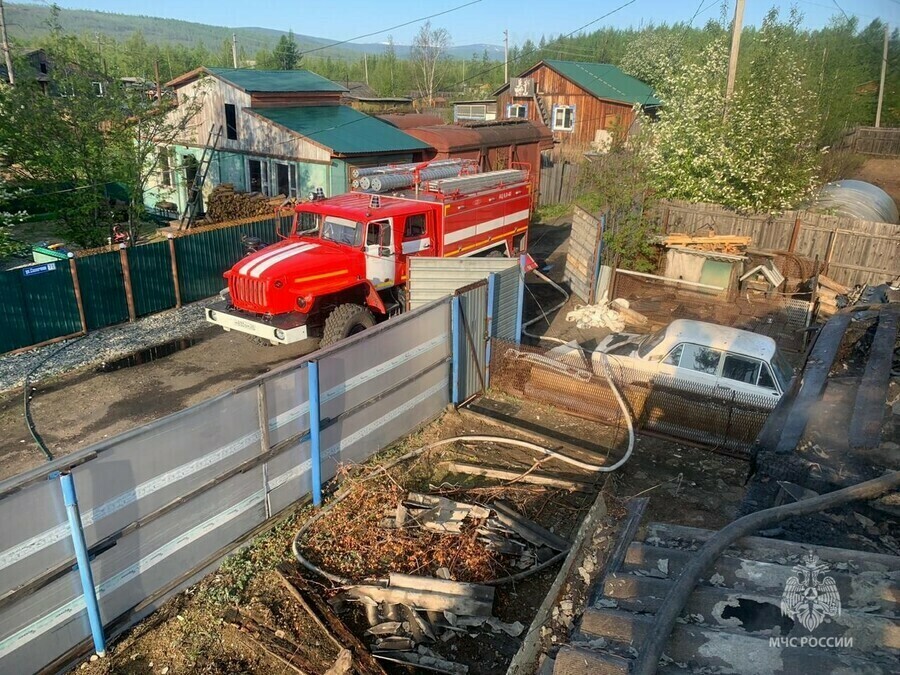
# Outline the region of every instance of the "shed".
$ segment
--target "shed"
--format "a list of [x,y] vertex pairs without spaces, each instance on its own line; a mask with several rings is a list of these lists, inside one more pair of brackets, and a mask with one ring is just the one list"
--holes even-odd
[[399,129],[403,130],[421,127],[445,124],[445,120],[442,116],[418,113],[410,113],[408,114],[383,114],[377,115],[378,118]]
[[533,177],[539,180],[540,151],[552,148],[552,137],[547,129],[527,120],[509,120],[492,122],[446,125],[438,125],[407,129],[406,133],[420,140],[433,149],[425,153],[428,159],[462,158],[476,160],[483,171],[495,170],[509,167],[515,163],[527,164],[534,173]]

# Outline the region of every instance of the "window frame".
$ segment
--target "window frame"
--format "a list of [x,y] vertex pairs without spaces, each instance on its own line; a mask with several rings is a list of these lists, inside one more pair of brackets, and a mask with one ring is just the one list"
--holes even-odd
[[[427,213],[423,212],[421,213],[411,214],[406,216],[404,223],[403,237],[403,241],[413,241],[428,237],[427,218]],[[422,230],[420,234],[410,234],[408,230],[411,218],[421,217],[422,221]]]
[[170,157],[170,149],[166,146],[157,146],[157,152],[158,154],[157,159],[160,175],[160,187],[173,188],[173,172]]
[[[716,349],[707,345],[687,341],[679,343],[672,348],[666,358],[676,349],[681,349],[678,362],[674,367],[678,368],[702,375],[706,375],[717,378],[720,376],[722,364],[724,359],[724,355],[728,353],[724,350]],[[711,373],[682,365],[682,361],[684,357],[685,347],[687,345],[716,352],[719,354],[719,359],[716,365],[715,371]],[[665,363],[665,359],[662,361]]]
[[[752,357],[732,352],[726,351],[721,360],[721,379],[749,386],[759,386],[758,384],[762,370],[762,366],[766,364],[762,360]],[[729,357],[742,360],[756,364],[758,368],[752,382],[732,378],[725,375],[725,360]]]
[[[528,119],[528,103],[509,103],[506,107],[506,119]],[[518,109],[523,113],[520,115],[511,115],[513,109]]]
[[[233,103],[224,102],[224,111],[226,135],[226,140],[238,141],[239,139],[237,117],[237,105]],[[229,111],[231,114],[231,119],[229,121]]]
[[[551,123],[551,130],[555,131],[572,132],[574,131],[576,122],[576,105],[568,105],[556,104],[552,106]],[[557,113],[560,111],[567,111],[565,110],[571,111],[571,119],[570,126],[561,126],[557,125]],[[565,119],[565,112],[562,117]]]
[[247,160],[247,182],[248,192],[257,192],[253,188],[253,180],[251,167],[253,162],[257,162],[260,167],[260,187],[259,192],[268,197],[271,196],[269,164],[268,160],[249,157]]

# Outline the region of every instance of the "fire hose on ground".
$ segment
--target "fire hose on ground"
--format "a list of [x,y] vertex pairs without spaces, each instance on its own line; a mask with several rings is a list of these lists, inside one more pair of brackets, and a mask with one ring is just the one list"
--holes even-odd
[[655,621],[649,636],[644,643],[632,673],[636,675],[653,675],[656,671],[666,643],[676,621],[701,576],[725,550],[738,539],[789,517],[800,516],[823,511],[855,501],[875,498],[900,486],[900,471],[894,471],[875,479],[819,496],[749,514],[731,523],[710,538],[691,559],[675,582],[655,616]]

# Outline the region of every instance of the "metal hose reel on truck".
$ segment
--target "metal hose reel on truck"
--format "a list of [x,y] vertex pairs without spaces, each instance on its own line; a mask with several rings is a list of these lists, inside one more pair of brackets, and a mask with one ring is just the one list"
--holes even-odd
[[318,336],[324,346],[362,330],[405,309],[409,257],[463,257],[493,254],[514,256],[526,250],[533,195],[530,173],[526,167],[481,173],[471,160],[443,160],[435,162],[355,170],[352,183],[360,190],[297,205],[291,233],[281,241],[247,256],[225,273],[228,286],[222,300],[205,309],[208,322],[249,334],[277,344],[287,344]]

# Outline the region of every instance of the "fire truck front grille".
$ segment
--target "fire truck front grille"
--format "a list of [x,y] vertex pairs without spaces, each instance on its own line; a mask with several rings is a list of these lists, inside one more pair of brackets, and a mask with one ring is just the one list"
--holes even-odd
[[266,281],[244,277],[237,277],[232,279],[231,289],[232,301],[242,305],[249,306],[258,311],[262,312],[267,310]]

